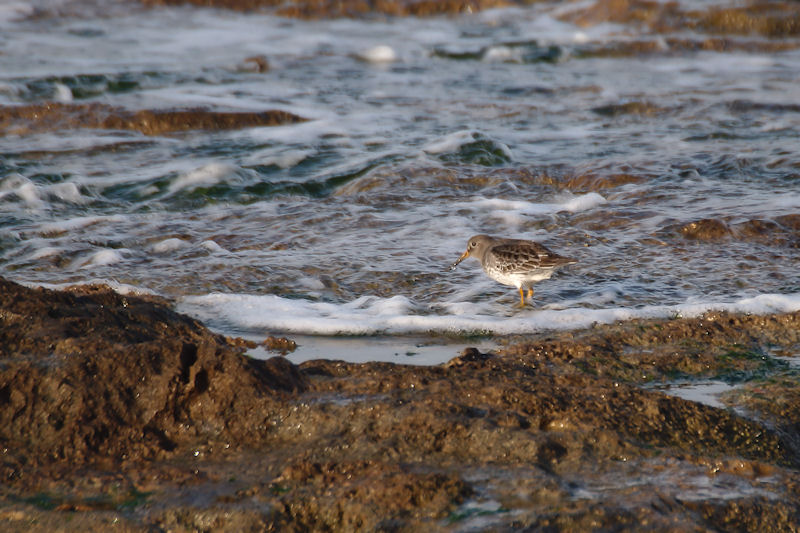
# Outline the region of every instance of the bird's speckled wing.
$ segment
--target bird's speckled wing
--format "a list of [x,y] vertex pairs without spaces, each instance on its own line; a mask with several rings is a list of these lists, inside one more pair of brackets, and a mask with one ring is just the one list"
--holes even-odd
[[549,250],[544,246],[532,241],[512,241],[493,246],[487,256],[487,267],[506,274],[523,273],[538,270],[551,270],[564,265],[575,263],[575,260],[561,256]]

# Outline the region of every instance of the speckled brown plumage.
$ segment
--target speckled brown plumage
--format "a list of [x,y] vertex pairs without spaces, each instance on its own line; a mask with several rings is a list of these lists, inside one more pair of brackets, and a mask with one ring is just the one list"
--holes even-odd
[[576,260],[562,256],[533,241],[516,239],[498,238],[487,235],[477,235],[469,238],[466,252],[451,266],[451,270],[467,257],[472,256],[476,257],[484,270],[489,277],[502,284],[516,287],[520,292],[521,305],[525,305],[525,298],[523,290],[527,288],[529,300],[533,294],[532,285],[536,282],[550,278],[555,270],[560,267],[578,262]]

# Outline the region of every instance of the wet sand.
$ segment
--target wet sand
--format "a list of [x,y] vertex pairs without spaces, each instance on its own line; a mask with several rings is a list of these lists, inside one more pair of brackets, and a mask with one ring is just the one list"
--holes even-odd
[[[585,330],[503,339],[494,350],[482,352],[464,343],[463,354],[437,367],[311,360],[296,366],[280,355],[262,362],[243,355],[254,343],[216,335],[196,321],[173,312],[169,302],[117,294],[100,285],[58,291],[28,288],[0,279],[0,438],[3,452],[0,520],[8,531],[161,530],[331,530],[554,530],[726,530],[790,531],[800,523],[800,432],[796,362],[800,340],[800,313],[760,316],[709,313],[699,318],[627,322]],[[663,393],[659,385],[713,380],[738,385],[718,398],[727,408],[713,407]]]

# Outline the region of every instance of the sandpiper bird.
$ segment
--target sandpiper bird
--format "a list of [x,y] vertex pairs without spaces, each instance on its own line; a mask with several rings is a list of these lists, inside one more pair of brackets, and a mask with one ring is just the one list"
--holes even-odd
[[550,278],[557,268],[578,262],[577,260],[561,256],[549,250],[541,244],[526,240],[498,238],[487,235],[477,235],[470,238],[466,250],[457,261],[451,265],[450,270],[454,270],[458,264],[468,257],[473,256],[479,260],[483,269],[489,277],[502,284],[516,287],[520,293],[521,306],[526,305],[523,290],[527,288],[527,296],[530,300],[533,295],[532,285],[536,282]]

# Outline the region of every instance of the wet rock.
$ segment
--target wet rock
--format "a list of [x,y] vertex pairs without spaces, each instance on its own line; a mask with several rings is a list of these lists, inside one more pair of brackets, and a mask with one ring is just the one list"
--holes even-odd
[[717,240],[730,235],[731,231],[725,223],[717,219],[703,219],[698,221],[689,223],[680,228],[680,233],[687,238],[695,240],[700,240],[704,241]]
[[431,16],[447,14],[469,13],[485,9],[522,4],[522,2],[511,0],[390,0],[378,2],[368,2],[361,0],[348,0],[335,2],[306,0],[292,0],[288,2],[273,0],[140,0],[147,5],[174,5],[191,4],[236,10],[240,11],[267,10],[283,16],[307,18],[356,17],[378,14],[393,16]]
[[470,347],[463,350],[462,354],[457,357],[452,359],[445,364],[447,368],[460,366],[472,362],[485,362],[495,355],[488,353],[481,353],[478,349]]
[[748,403],[754,411],[788,420],[783,426],[675,397],[644,386],[655,380],[726,374],[732,380],[778,375],[787,368],[772,361],[779,346],[790,354],[800,342],[800,313],[760,316],[709,313],[697,319],[634,321],[573,332],[549,333],[514,339],[491,355],[469,348],[447,365],[425,367],[321,360],[296,366],[280,356],[261,363],[242,354],[249,344],[214,335],[192,319],[173,313],[163,301],[118,295],[101,286],[60,291],[26,288],[4,280],[0,286],[0,467],[0,517],[14,529],[106,530],[113,522],[133,529],[412,530],[492,528],[627,529],[648,525],[668,530],[773,528],[787,529],[798,520],[800,485],[796,389],[768,389],[763,398],[782,398],[773,411],[755,401]]
[[730,52],[739,51],[749,53],[772,53],[796,49],[800,46],[798,42],[779,40],[764,41],[763,39],[742,37],[737,38],[723,37],[689,38],[685,37],[666,37],[652,40],[620,41],[603,42],[577,46],[572,52],[571,56],[579,59],[601,57],[616,58],[650,56],[667,56],[699,51]]
[[110,129],[125,129],[136,130],[148,135],[156,135],[175,132],[195,130],[223,130],[262,126],[273,126],[301,122],[303,119],[284,111],[268,111],[255,113],[247,112],[214,112],[202,109],[191,110],[147,110],[137,111],[129,114],[123,113],[114,114],[107,117],[101,123],[103,128]]
[[748,239],[762,239],[770,234],[773,234],[780,230],[780,226],[776,223],[772,221],[753,219],[734,226],[734,230],[740,237]]
[[279,337],[269,336],[263,341],[262,345],[268,350],[278,352],[284,355],[293,351],[296,350],[297,346],[296,342],[290,339],[283,337]]
[[663,41],[655,40],[641,40],[637,41],[624,41],[605,43],[592,43],[587,45],[579,46],[573,51],[572,56],[579,59],[601,57],[617,58],[647,55],[666,52],[667,48]]
[[588,374],[641,383],[689,377],[739,378],[746,379],[748,375],[780,370],[786,366],[780,360],[766,355],[765,349],[773,343],[793,345],[800,341],[800,313],[768,316],[742,316],[718,312],[709,312],[697,318],[690,319],[680,318],[664,321],[639,320],[605,326],[598,331],[587,330],[578,334],[566,333],[533,342],[514,342],[499,351],[499,356],[533,358],[541,363],[560,364],[566,362]]
[[766,41],[759,39],[720,37],[708,37],[701,39],[680,38],[672,37],[666,39],[667,49],[674,53],[700,51],[727,52],[739,51],[750,53],[772,53],[796,49],[800,47],[800,43],[785,41]]
[[[724,217],[720,219],[703,219],[680,226],[676,229],[686,238],[701,241],[717,241],[728,239],[757,242],[774,246],[800,247],[800,227],[797,221],[799,215],[785,215],[774,220],[756,219],[731,223],[730,217]],[[666,228],[668,232],[672,229]]]
[[[415,166],[394,170],[380,167],[337,188],[334,194],[338,196],[353,196],[354,200],[372,205],[387,205],[401,200],[403,196],[396,191],[403,189],[436,187],[452,194],[449,198],[447,192],[443,192],[446,199],[458,199],[459,193],[476,191],[486,188],[496,188],[501,191],[510,182],[516,186],[537,187],[546,187],[550,190],[568,190],[582,193],[594,191],[604,195],[611,189],[634,183],[639,183],[656,178],[654,174],[635,171],[629,168],[601,168],[597,170],[580,170],[560,165],[534,168],[501,166],[490,167],[471,164],[459,165],[457,152],[439,155],[443,159],[448,159],[455,162],[445,167]],[[600,224],[613,223],[614,219],[604,217]]]
[[512,157],[510,149],[504,144],[477,132],[470,132],[464,136],[457,148],[453,150],[437,154],[442,160],[449,163],[486,166],[497,166],[505,164],[511,161]]
[[280,475],[272,481],[271,490],[281,493],[280,518],[276,521],[279,528],[314,530],[352,531],[357,530],[379,530],[392,525],[394,517],[406,515],[411,519],[405,523],[405,527],[432,527],[437,519],[442,519],[459,503],[471,493],[471,488],[456,475],[414,472],[408,466],[372,461],[350,461],[317,463],[304,462],[287,466]]
[[270,69],[269,63],[265,55],[258,55],[246,58],[242,63],[241,70],[254,72],[261,73],[267,73]]
[[774,38],[797,36],[800,32],[800,10],[796,3],[782,2],[773,2],[767,3],[755,2],[749,6],[729,8],[725,7],[712,8],[706,13],[700,16],[697,23],[698,27],[710,32],[748,34],[755,33]]
[[783,217],[778,217],[775,221],[769,220],[753,219],[734,225],[733,229],[735,236],[743,240],[755,241],[775,246],[788,246],[794,248],[800,247],[800,226],[797,225],[797,215],[788,215]]
[[[43,289],[29,289],[0,278],[0,440],[20,461],[38,463],[57,461],[80,463],[102,457],[124,460],[164,456],[199,438],[230,442],[257,436],[275,402],[289,393],[306,388],[305,380],[292,365],[279,359],[262,362],[252,360],[194,321],[171,311],[167,306],[93,287],[59,292]],[[5,466],[10,476],[17,467]]]
[[260,112],[220,112],[203,109],[177,110],[149,110],[131,111],[97,103],[83,104],[47,103],[0,107],[0,133],[21,135],[49,131],[84,128],[99,129],[113,129],[138,131],[146,135],[158,135],[195,130],[219,130],[236,129],[261,126],[273,126],[300,122],[305,119],[287,112],[275,110]]
[[[458,49],[452,50],[444,46],[435,47],[432,54],[437,57],[459,61],[475,60],[490,61],[498,61],[518,63],[557,63],[564,55],[564,48],[556,45],[544,45],[534,40],[528,41],[514,41],[497,43],[490,46],[472,49]],[[539,87],[532,89],[508,88],[506,94],[520,95],[529,92],[535,92],[541,94],[553,94],[546,88]]]
[[776,426],[792,434],[800,434],[800,411],[796,410],[800,402],[800,384],[793,372],[789,371],[747,383],[741,387],[728,393],[725,398],[726,402],[730,405],[741,405],[754,412],[758,412]]
[[574,191],[599,191],[614,188],[633,183],[639,183],[645,180],[645,176],[629,173],[622,172],[618,173],[603,174],[599,173],[586,173],[578,174],[568,178],[563,184],[567,188]]
[[720,524],[723,528],[727,524],[735,526],[737,530],[746,531],[790,531],[800,524],[800,515],[796,507],[780,502],[775,503],[766,498],[758,498],[753,501],[687,502],[687,508],[699,512],[704,519],[711,523]]
[[788,229],[796,232],[800,231],[800,214],[792,214],[788,215],[780,216],[774,220],[784,227]]
[[712,218],[706,218],[677,227],[679,233],[688,239],[703,241],[709,241],[718,240],[730,236],[731,232],[730,228],[723,221]]
[[753,2],[745,6],[730,7],[722,6],[710,6],[704,9],[700,8],[684,9],[681,4],[673,2],[656,2],[649,0],[598,0],[589,7],[566,12],[560,17],[581,26],[590,26],[607,22],[646,25],[652,31],[659,33],[678,32],[688,28],[703,32],[731,34],[756,34],[773,38],[791,37],[800,33],[800,10],[795,2]]
[[662,21],[674,18],[678,9],[677,4],[656,2],[648,0],[598,0],[593,4],[586,8],[563,14],[563,18],[581,26],[590,26],[606,22],[646,24],[650,26],[663,23]]
[[593,108],[592,111],[600,115],[615,117],[622,115],[629,115],[652,116],[657,114],[666,112],[666,109],[648,102],[633,101],[620,104],[610,104]]

